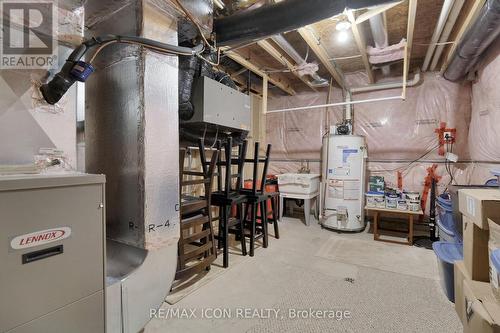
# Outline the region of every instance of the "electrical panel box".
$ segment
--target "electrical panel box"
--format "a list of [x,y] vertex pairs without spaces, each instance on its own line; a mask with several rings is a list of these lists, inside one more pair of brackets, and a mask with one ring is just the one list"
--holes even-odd
[[251,127],[251,101],[249,96],[207,77],[200,77],[195,81],[193,94],[194,116],[185,123],[203,123],[221,126],[230,129],[235,129],[248,131]]
[[58,332],[87,333],[105,333],[105,240],[104,175],[74,174],[74,173],[61,175],[40,175],[4,176],[0,177],[0,227],[2,231],[0,239],[0,261],[2,265],[0,276],[0,332],[17,333]]

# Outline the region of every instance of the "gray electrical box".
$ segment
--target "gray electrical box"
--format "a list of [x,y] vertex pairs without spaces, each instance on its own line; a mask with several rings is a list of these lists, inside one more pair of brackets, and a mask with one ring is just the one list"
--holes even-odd
[[19,333],[52,332],[93,333],[105,332],[105,242],[104,175],[74,174],[59,175],[0,176],[0,264],[0,332]]
[[200,77],[195,81],[193,94],[194,114],[192,118],[184,123],[206,123],[223,127],[248,131],[251,127],[251,101],[249,96],[207,77]]

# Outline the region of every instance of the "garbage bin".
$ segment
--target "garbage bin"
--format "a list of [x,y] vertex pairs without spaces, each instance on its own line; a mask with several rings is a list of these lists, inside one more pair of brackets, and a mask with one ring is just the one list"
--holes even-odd
[[445,294],[450,301],[454,302],[455,297],[454,288],[454,265],[455,261],[463,260],[463,244],[459,243],[455,243],[445,242],[438,241],[433,243],[433,249],[437,257],[441,285]]

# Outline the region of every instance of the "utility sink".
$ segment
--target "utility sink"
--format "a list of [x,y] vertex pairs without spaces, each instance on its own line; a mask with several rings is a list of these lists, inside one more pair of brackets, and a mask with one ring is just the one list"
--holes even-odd
[[320,174],[312,174],[290,173],[286,173],[284,174],[278,175],[278,179],[279,189],[280,193],[294,194],[298,194],[307,195],[317,193],[319,190],[319,186]]

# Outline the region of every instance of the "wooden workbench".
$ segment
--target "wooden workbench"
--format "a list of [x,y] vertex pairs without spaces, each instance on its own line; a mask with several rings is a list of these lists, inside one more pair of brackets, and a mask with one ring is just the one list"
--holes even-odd
[[[388,242],[392,243],[409,245],[413,245],[413,226],[414,216],[418,216],[423,215],[423,211],[421,209],[418,211],[403,210],[384,208],[369,207],[365,206],[365,210],[369,211],[373,211],[374,215],[373,230],[374,240]],[[378,225],[379,219],[379,215],[382,213],[391,213],[399,215],[403,215],[407,216],[409,221],[408,230],[408,242],[402,242],[393,240],[385,239],[381,239],[379,233],[378,234],[379,229]]]

